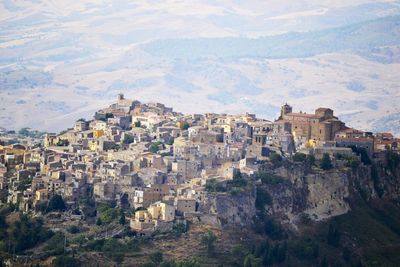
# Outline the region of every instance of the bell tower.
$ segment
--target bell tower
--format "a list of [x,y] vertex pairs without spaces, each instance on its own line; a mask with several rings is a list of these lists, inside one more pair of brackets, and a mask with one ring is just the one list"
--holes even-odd
[[281,112],[280,119],[283,119],[283,115],[287,114],[288,113],[292,113],[292,107],[286,103],[281,107]]

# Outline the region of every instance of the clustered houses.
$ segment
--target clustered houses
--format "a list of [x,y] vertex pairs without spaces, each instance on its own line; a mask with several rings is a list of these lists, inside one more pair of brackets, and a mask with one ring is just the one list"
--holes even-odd
[[146,233],[158,229],[168,229],[177,221],[188,219],[201,215],[198,208],[207,198],[203,188],[208,179],[230,180],[239,172],[250,176],[256,172],[260,161],[266,160],[272,152],[289,155],[300,149],[312,149],[316,154],[329,153],[351,153],[347,147],[363,147],[371,155],[387,148],[398,149],[400,140],[387,133],[373,135],[346,127],[333,113],[332,109],[318,108],[314,114],[293,113],[291,107],[287,104],[282,107],[281,116],[274,122],[257,118],[254,114],[232,115],[211,113],[187,115],[176,112],[160,103],[143,104],[139,102],[126,99],[120,94],[116,103],[95,113],[93,120],[87,121],[83,119],[76,121],[73,127],[59,134],[46,134],[42,146],[16,145],[0,146],[0,192],[6,193],[6,201],[20,205],[21,209],[27,211],[48,200],[55,194],[61,195],[69,207],[78,207],[78,200],[93,196],[99,202],[111,201],[122,207],[136,208],[135,216],[129,220],[133,230]]

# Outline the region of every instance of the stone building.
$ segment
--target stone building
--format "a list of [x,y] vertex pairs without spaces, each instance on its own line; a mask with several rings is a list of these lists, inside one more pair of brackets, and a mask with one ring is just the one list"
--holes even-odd
[[317,108],[314,114],[309,114],[301,112],[295,114],[292,110],[292,107],[287,104],[281,107],[281,114],[278,120],[282,122],[287,122],[291,124],[292,133],[297,144],[303,144],[307,142],[311,144],[316,145],[320,142],[329,141],[334,140],[336,133],[342,130],[346,129],[345,124],[333,115],[333,110],[328,108]]

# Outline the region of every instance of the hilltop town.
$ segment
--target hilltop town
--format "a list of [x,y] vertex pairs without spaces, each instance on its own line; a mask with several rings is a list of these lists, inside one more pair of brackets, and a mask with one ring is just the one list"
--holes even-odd
[[[16,133],[4,131],[0,132],[0,194],[3,205],[7,203],[14,205],[15,209],[34,216],[47,215],[45,223],[57,232],[72,225],[101,226],[118,220],[138,236],[150,236],[156,232],[166,233],[189,224],[203,223],[219,227],[225,225],[247,225],[254,215],[254,204],[232,211],[234,204],[223,208],[217,206],[228,200],[215,199],[215,192],[229,192],[234,196],[254,196],[254,188],[240,189],[249,185],[248,180],[255,180],[268,165],[279,165],[287,159],[298,161],[321,162],[320,168],[327,169],[345,159],[367,164],[366,159],[384,158],[388,150],[398,152],[400,140],[389,133],[370,133],[351,128],[334,115],[334,111],[328,108],[317,108],[314,114],[293,111],[289,104],[282,105],[280,117],[273,121],[257,118],[256,114],[233,115],[208,113],[187,115],[175,111],[171,108],[159,103],[143,103],[125,98],[123,94],[119,94],[116,103],[97,111],[92,120],[78,119],[71,128],[59,133],[46,133],[42,139],[37,137],[16,140]],[[333,196],[327,196],[330,200],[337,199],[338,204],[331,204],[326,208],[316,199],[314,209],[306,210],[311,219],[319,220],[345,213],[349,210],[344,200],[349,194],[336,189]],[[114,236],[119,234],[124,230],[116,226],[99,235]],[[293,212],[286,214],[290,223],[297,223]]]

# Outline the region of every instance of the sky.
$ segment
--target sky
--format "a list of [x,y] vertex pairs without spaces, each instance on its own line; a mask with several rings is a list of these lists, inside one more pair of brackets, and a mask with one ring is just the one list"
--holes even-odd
[[331,107],[350,126],[365,130],[400,132],[399,87],[400,79],[397,74],[400,60],[399,1],[202,1],[83,1],[1,0],[0,5],[0,122],[0,127],[18,129],[25,126],[48,131],[59,131],[68,127],[79,117],[90,118],[96,110],[113,102],[120,91],[132,99],[162,102],[181,112],[226,112],[230,113],[255,112],[261,117],[273,120],[277,116],[281,104],[288,101],[296,109],[311,112],[320,106]]

